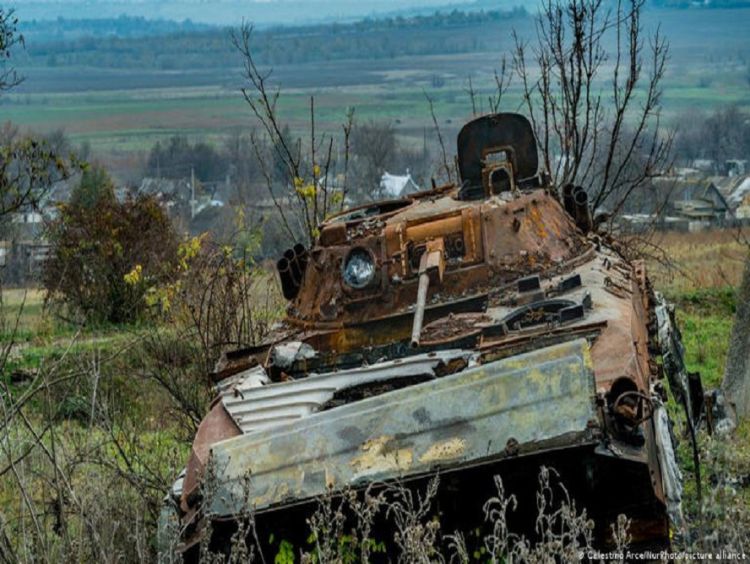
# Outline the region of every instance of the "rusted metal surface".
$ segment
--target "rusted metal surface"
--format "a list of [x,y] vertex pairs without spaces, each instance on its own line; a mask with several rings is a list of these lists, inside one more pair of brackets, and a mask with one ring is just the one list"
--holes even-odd
[[469,187],[483,187],[483,170],[486,166],[487,157],[490,153],[506,150],[513,169],[520,179],[532,178],[538,174],[539,163],[536,142],[530,123],[524,117],[517,114],[497,114],[476,119],[463,127],[458,136],[458,161],[461,177]]
[[[346,243],[312,248],[304,280],[298,295],[290,304],[289,320],[311,328],[323,328],[331,325],[350,326],[381,316],[384,310],[392,314],[410,311],[416,302],[421,258],[430,244],[442,239],[444,246],[444,276],[441,284],[430,288],[426,304],[452,301],[472,295],[488,295],[495,287],[527,274],[552,268],[586,252],[591,246],[576,228],[574,221],[544,189],[538,189],[509,198],[501,197],[477,203],[457,201],[458,191],[416,201],[405,201],[403,207],[381,217],[375,216],[366,220],[354,219],[346,223],[347,233]],[[353,288],[331,273],[341,272],[353,249],[360,249],[372,257],[377,274],[365,287]],[[339,225],[348,217],[332,219],[330,225]],[[361,235],[361,222],[367,222],[366,235]]]
[[600,475],[581,500],[605,519],[630,511],[638,543],[668,544],[667,507],[674,520],[679,514],[679,482],[663,409],[660,359],[686,398],[695,384],[684,370],[679,342],[666,306],[653,294],[643,262],[628,262],[615,241],[596,233],[585,189],[570,185],[558,192],[539,165],[533,133],[526,119],[513,113],[479,118],[463,128],[457,143],[461,182],[399,200],[370,203],[334,216],[320,226],[320,236],[311,248],[292,247],[279,262],[280,283],[289,303],[285,321],[264,345],[227,353],[216,368],[217,399],[199,431],[183,482],[179,516],[186,530],[203,518],[195,493],[211,451],[222,491],[211,509],[229,518],[240,509],[242,476],[252,474],[252,503],[257,509],[282,510],[333,488],[426,475],[438,469],[471,477],[468,468],[482,466],[486,472],[501,472],[510,455],[535,457]]
[[206,467],[212,446],[224,439],[241,435],[242,431],[226,411],[221,403],[217,401],[202,422],[196,434],[186,468],[185,477],[181,479],[179,503],[182,510],[188,514],[191,510],[191,498],[197,491],[200,485],[200,479]]
[[324,494],[330,486],[336,489],[369,481],[381,481],[431,471],[441,466],[463,464],[504,455],[510,441],[523,446],[565,436],[571,445],[585,439],[590,422],[596,419],[593,375],[588,343],[580,340],[462,371],[457,374],[371,398],[270,429],[253,432],[215,445],[213,449],[220,482],[219,490],[210,510],[217,515],[230,515],[239,511],[243,502],[243,476],[251,474],[251,503],[259,511],[291,499],[302,500]]

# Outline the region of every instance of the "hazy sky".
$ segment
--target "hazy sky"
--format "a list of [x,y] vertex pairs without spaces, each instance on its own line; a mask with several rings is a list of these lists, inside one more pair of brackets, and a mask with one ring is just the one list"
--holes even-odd
[[467,7],[481,7],[487,9],[500,9],[532,4],[531,0],[378,0],[374,2],[358,0],[10,0],[9,4],[17,10],[17,14],[22,20],[66,18],[95,18],[116,17],[122,14],[159,19],[191,19],[198,22],[221,24],[235,24],[244,19],[260,24],[285,23],[294,24],[330,20],[351,20],[373,15],[379,15],[417,9],[427,11],[438,8]]

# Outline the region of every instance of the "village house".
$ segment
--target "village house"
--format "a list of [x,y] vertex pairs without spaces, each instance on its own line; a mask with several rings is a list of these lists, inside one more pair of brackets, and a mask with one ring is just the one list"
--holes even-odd
[[420,191],[420,187],[415,183],[408,169],[405,175],[394,175],[384,171],[380,181],[380,190],[382,197],[395,199],[402,198],[406,196]]

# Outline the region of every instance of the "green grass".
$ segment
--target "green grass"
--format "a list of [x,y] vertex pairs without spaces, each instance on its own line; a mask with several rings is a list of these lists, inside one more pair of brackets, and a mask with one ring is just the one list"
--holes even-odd
[[0,347],[4,350],[10,346],[10,351],[1,376],[12,380],[14,374],[33,374],[43,366],[53,364],[64,357],[73,359],[90,355],[96,351],[105,356],[114,355],[134,339],[140,329],[136,327],[100,326],[81,327],[58,318],[45,307],[43,290],[5,289],[2,293],[2,312],[4,324],[0,333]]
[[732,325],[732,318],[721,315],[701,314],[682,312],[678,314],[678,323],[682,332],[684,345],[686,349],[686,364],[689,371],[701,373],[704,388],[709,389],[718,387],[722,382]]
[[667,296],[677,305],[677,321],[683,337],[683,341],[686,351],[686,364],[689,371],[701,373],[704,389],[718,388],[723,376],[736,306],[736,296],[733,287],[716,287],[688,291]]

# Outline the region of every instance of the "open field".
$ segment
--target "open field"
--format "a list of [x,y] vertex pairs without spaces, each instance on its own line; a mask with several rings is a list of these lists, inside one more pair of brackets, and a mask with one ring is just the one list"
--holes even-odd
[[[62,129],[76,142],[90,142],[97,154],[148,150],[155,142],[179,133],[194,139],[218,140],[234,131],[250,131],[254,124],[250,111],[242,98],[239,83],[235,87],[195,86],[71,93],[15,95],[0,108],[3,117],[23,127],[42,132]],[[295,131],[303,131],[308,124],[310,95],[316,98],[316,122],[322,131],[337,132],[345,118],[346,108],[354,107],[358,121],[379,120],[393,122],[398,135],[415,143],[421,142],[426,124],[431,123],[425,92],[434,100],[436,114],[447,136],[472,114],[464,77],[455,76],[446,80],[445,86],[437,89],[429,85],[433,72],[427,68],[409,77],[386,78],[395,71],[368,71],[357,84],[334,87],[293,88],[283,92],[279,105],[280,117]],[[685,113],[708,112],[723,105],[737,104],[744,108],[750,107],[750,89],[742,83],[726,81],[730,73],[714,71],[712,85],[701,88],[688,83],[689,75],[669,76],[665,86],[665,117],[673,123]],[[487,75],[477,73],[472,80],[479,93],[481,103],[486,109],[486,99],[492,92]],[[519,91],[512,87],[506,96],[505,108],[513,110],[522,109]],[[346,74],[349,67],[357,67],[357,61],[339,65],[339,72]],[[456,56],[450,62],[462,67],[467,57]],[[494,61],[494,54],[487,54],[487,60]],[[480,55],[472,55],[471,59],[474,63]]]
[[[48,65],[34,58],[18,65],[28,80],[11,95],[4,96],[0,109],[0,121],[9,120],[25,128],[43,132],[62,128],[76,142],[88,141],[99,156],[145,151],[159,140],[178,133],[217,142],[232,131],[249,131],[254,121],[239,91],[242,84],[239,56],[233,55],[227,31],[216,40],[222,47],[215,60],[197,45],[188,59],[196,61],[192,68],[165,69],[133,67]],[[458,52],[432,53],[274,64],[272,80],[283,88],[279,109],[282,120],[294,130],[303,131],[309,120],[309,97],[315,94],[318,129],[338,133],[347,107],[355,107],[357,119],[392,121],[400,137],[419,144],[431,122],[425,92],[435,100],[435,110],[448,139],[472,110],[466,88],[470,76],[482,111],[493,91],[493,70],[499,66],[500,56],[511,48],[510,27],[522,27],[522,33],[530,33],[531,18],[440,31],[448,38],[467,40],[473,34],[479,38],[476,49]],[[750,108],[749,74],[750,40],[745,32],[749,10],[649,11],[647,29],[659,22],[672,45],[670,64],[664,83],[663,112],[667,121],[678,125],[681,118],[731,103]],[[517,83],[508,92],[504,107],[515,111],[522,104]]]
[[671,263],[653,262],[650,266],[650,275],[656,287],[671,297],[690,294],[694,292],[738,286],[741,279],[744,260],[747,255],[746,241],[750,240],[750,230],[720,230],[716,229],[690,233],[667,232],[655,234],[651,243],[661,250]]
[[5,324],[5,333],[13,329],[17,321],[17,327],[19,332],[25,332],[39,329],[39,327],[44,321],[45,314],[44,309],[44,291],[37,289],[4,289],[2,292],[2,314]]

